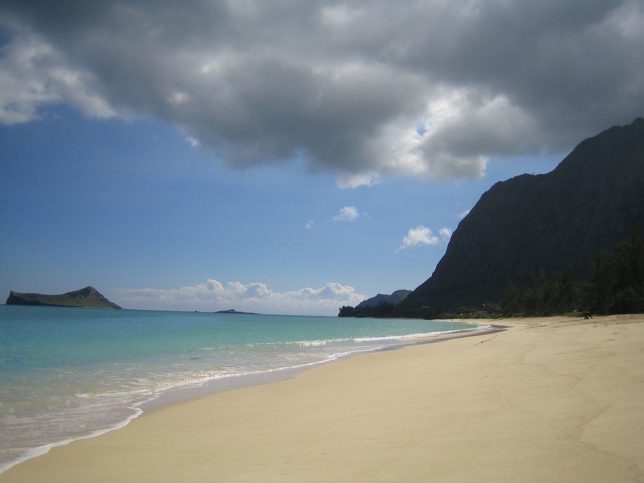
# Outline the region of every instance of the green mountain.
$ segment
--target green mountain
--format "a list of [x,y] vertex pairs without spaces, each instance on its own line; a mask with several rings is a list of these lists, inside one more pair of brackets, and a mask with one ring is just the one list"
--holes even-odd
[[111,302],[94,288],[89,286],[82,289],[58,295],[52,295],[33,293],[20,293],[11,291],[6,303],[8,305],[56,306],[71,307],[102,308],[120,309],[121,307]]
[[449,313],[470,312],[498,304],[508,286],[524,287],[557,274],[564,274],[576,280],[590,280],[599,251],[610,251],[633,235],[644,231],[644,119],[637,119],[631,125],[611,128],[581,143],[551,173],[540,175],[523,175],[496,184],[484,194],[454,232],[446,251],[431,277],[412,292],[397,308],[398,315],[430,317]]

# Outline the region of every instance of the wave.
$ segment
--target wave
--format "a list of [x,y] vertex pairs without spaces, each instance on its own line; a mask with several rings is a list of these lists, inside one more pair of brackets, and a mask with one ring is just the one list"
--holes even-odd
[[[285,346],[295,346],[306,348],[324,347],[330,345],[352,344],[375,343],[379,342],[406,343],[414,340],[426,338],[432,338],[448,334],[478,330],[487,326],[464,327],[466,328],[436,330],[427,332],[418,332],[410,334],[388,334],[362,337],[353,335],[353,336],[321,338],[309,339],[286,339],[266,341],[259,341],[249,342],[241,345],[235,344],[225,343],[200,347],[199,350],[207,352],[214,352],[224,350],[237,350],[241,347],[252,349],[265,347],[270,348]],[[443,324],[463,326],[465,324],[440,321]],[[432,321],[421,321],[415,320],[415,322],[434,322]],[[407,319],[401,319],[402,323]]]
[[159,396],[155,396],[145,401],[136,404],[128,408],[134,411],[132,415],[121,421],[120,421],[109,427],[95,430],[83,435],[71,438],[60,440],[24,450],[24,454],[11,461],[4,463],[0,463],[0,473],[3,473],[18,464],[41,455],[48,453],[52,448],[69,444],[75,441],[91,438],[105,434],[112,431],[120,429],[126,426],[133,420],[139,417],[143,412],[140,406]]
[[307,340],[280,342],[263,343],[248,345],[254,347],[263,345],[267,346],[286,345],[296,345],[302,347],[322,347],[333,344],[346,343],[363,343],[386,342],[405,342],[436,338],[451,334],[464,333],[483,330],[489,330],[491,326],[483,325],[472,328],[462,328],[451,330],[436,331],[397,335],[389,335],[366,337],[342,338],[337,338],[314,340]]

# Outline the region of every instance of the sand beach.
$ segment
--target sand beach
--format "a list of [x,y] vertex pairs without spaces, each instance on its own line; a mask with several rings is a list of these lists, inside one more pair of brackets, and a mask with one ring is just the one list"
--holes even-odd
[[599,317],[589,320],[561,317],[495,321],[509,327],[504,331],[362,355],[303,372],[292,379],[220,393],[150,411],[122,429],[59,447],[0,474],[0,482],[257,482],[555,482],[644,482],[644,315]]

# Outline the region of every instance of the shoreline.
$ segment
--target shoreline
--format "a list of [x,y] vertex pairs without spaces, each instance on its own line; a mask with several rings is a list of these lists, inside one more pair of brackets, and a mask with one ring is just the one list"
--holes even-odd
[[[505,326],[494,326],[494,324],[476,324],[480,327],[441,332],[437,334],[433,333],[418,335],[401,336],[399,340],[403,341],[398,344],[335,355],[329,359],[307,363],[298,366],[286,367],[236,375],[226,378],[210,380],[195,386],[173,388],[144,403],[140,406],[143,411],[142,416],[147,411],[154,411],[166,407],[224,392],[233,391],[259,385],[270,384],[294,378],[307,371],[371,353],[376,353],[385,351],[400,350],[410,346],[436,343],[464,337],[468,337],[505,330]],[[462,324],[475,325],[470,320]]]
[[497,330],[488,325],[466,321],[455,321],[468,325],[478,325],[478,327],[452,330],[438,333],[414,334],[397,337],[385,337],[384,340],[399,339],[398,344],[334,355],[328,359],[292,366],[257,371],[249,373],[235,374],[198,383],[175,387],[158,394],[153,395],[148,399],[127,407],[134,413],[109,427],[92,430],[86,434],[45,444],[28,449],[26,453],[15,460],[0,465],[0,476],[16,466],[49,453],[53,449],[80,441],[95,438],[124,428],[137,419],[160,409],[225,392],[261,385],[275,383],[293,378],[304,372],[312,369],[374,352],[402,349],[409,346],[445,341],[455,338],[466,337],[483,333],[493,332]]
[[498,319],[512,330],[468,334],[451,338],[447,344],[432,344],[433,339],[392,350],[376,351],[318,366],[285,380],[223,392],[150,410],[120,430],[53,448],[48,454],[25,461],[0,474],[0,481],[197,481],[206,477],[229,481],[462,481],[467,478],[482,481],[547,481],[558,475],[579,476],[571,481],[644,481],[644,469],[635,456],[644,454],[644,400],[644,357],[640,351],[644,338],[644,315],[601,317],[586,321],[574,318]]

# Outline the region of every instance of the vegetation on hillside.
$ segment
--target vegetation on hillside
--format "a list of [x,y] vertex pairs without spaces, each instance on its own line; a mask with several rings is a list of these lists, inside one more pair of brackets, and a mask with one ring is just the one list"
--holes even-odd
[[498,309],[505,316],[521,315],[528,316],[550,315],[578,311],[588,311],[599,314],[632,313],[644,312],[644,237],[637,235],[618,245],[612,252],[601,252],[597,255],[590,280],[577,280],[566,274],[555,274],[549,277],[542,277],[533,283],[523,287],[516,287],[510,281]]
[[344,306],[340,308],[338,316],[341,317],[380,317],[382,318],[395,317],[399,314],[396,313],[396,307],[394,304],[387,302],[383,302],[375,306],[360,306],[356,307],[348,306]]

